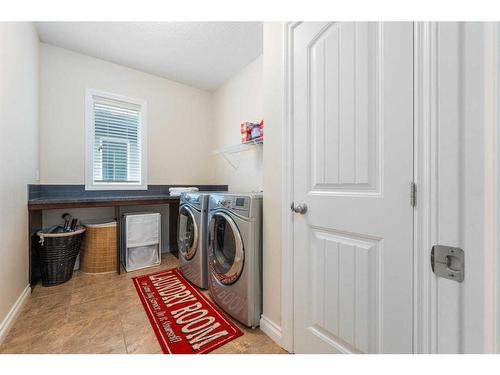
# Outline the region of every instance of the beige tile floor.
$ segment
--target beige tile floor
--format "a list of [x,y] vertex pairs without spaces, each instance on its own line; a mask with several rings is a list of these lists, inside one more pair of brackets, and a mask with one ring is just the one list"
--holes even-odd
[[[119,275],[115,274],[89,275],[77,271],[69,282],[61,285],[47,288],[40,285],[35,286],[29,299],[8,335],[0,347],[0,353],[162,353],[131,279],[131,277],[177,266],[177,260],[174,256],[166,254],[161,265],[157,267]],[[259,329],[252,330],[236,323],[245,334],[211,353],[286,353]]]

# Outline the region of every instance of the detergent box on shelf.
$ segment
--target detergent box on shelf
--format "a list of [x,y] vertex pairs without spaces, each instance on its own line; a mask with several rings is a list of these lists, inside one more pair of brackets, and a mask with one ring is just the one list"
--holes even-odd
[[241,138],[241,142],[244,143],[248,142],[252,140],[261,139],[263,139],[263,132],[264,124],[263,120],[259,123],[245,122],[240,125]]

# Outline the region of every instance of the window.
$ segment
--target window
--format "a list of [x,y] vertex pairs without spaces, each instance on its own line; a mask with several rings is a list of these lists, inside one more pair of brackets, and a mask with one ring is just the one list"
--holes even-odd
[[146,102],[141,100],[133,99],[94,90],[86,89],[86,190],[115,189],[147,189],[146,166]]

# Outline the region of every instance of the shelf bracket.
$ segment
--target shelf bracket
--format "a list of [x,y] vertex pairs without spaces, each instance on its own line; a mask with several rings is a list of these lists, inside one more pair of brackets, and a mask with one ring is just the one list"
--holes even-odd
[[236,171],[238,167],[232,162],[231,161],[227,155],[226,153],[221,153],[220,155],[229,163],[234,170],[235,171]]
[[263,144],[263,139],[262,138],[258,139],[254,139],[247,142],[229,146],[224,147],[220,149],[213,151],[213,155],[221,155],[236,172],[239,166],[232,162],[228,156],[230,154],[240,153],[245,151],[249,151],[252,147],[250,146],[257,146]]

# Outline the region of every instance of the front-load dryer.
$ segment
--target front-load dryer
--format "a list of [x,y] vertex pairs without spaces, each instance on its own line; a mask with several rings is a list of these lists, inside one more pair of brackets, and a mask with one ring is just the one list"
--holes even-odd
[[204,289],[208,288],[207,281],[207,264],[206,237],[208,202],[209,193],[197,192],[183,192],[180,197],[180,201],[178,223],[178,241],[180,270],[183,275],[188,281],[197,286]]
[[210,195],[209,201],[208,226],[208,243],[207,247],[208,259],[208,284],[210,294],[217,305],[237,320],[249,327],[258,327],[262,310],[262,193],[222,193]]

